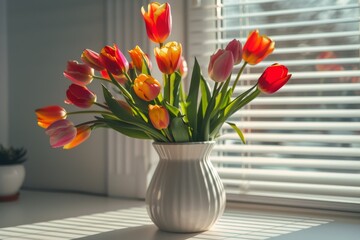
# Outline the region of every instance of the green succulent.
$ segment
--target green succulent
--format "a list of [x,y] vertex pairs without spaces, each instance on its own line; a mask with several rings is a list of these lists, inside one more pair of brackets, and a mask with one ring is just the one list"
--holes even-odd
[[6,148],[0,144],[0,165],[6,165],[19,164],[25,162],[26,160],[25,156],[27,152],[24,148],[12,148],[14,147]]

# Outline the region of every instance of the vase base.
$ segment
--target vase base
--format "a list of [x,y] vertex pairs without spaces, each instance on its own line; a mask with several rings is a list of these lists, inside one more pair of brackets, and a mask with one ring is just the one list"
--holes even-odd
[[18,193],[10,195],[4,196],[0,196],[0,202],[9,202],[18,200],[20,194],[18,191]]

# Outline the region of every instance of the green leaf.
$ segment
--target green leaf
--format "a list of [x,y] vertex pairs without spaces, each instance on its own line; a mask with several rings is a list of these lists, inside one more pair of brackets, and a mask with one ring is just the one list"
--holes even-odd
[[175,142],[189,142],[190,140],[189,134],[188,131],[188,127],[184,122],[181,117],[176,117],[171,121],[170,128]]
[[246,142],[244,134],[242,132],[234,123],[226,122],[228,124],[236,131],[240,138],[244,145],[245,143],[246,145]]
[[181,81],[181,76],[178,72],[174,72],[170,77],[170,104],[176,107],[179,107],[179,100],[180,98],[179,89]]
[[138,130],[143,130],[147,132],[149,134],[155,139],[160,139],[165,142],[167,142],[168,141],[166,137],[143,120],[137,118],[129,113],[119,105],[117,101],[113,98],[112,94],[109,91],[105,86],[101,86],[103,87],[103,94],[105,98],[105,100],[108,106],[111,111],[116,116],[122,121],[131,124],[135,125],[140,129]]
[[169,112],[173,117],[177,117],[181,114],[179,109],[173,106],[166,102],[164,102],[166,107]]
[[124,86],[123,86],[117,82],[115,78],[114,78],[110,72],[108,72],[108,76],[109,75],[111,80],[115,86],[119,89],[121,94],[126,98],[129,103],[133,103],[134,101],[131,95]]
[[144,56],[142,56],[143,61],[142,62],[142,73],[149,75],[151,75],[151,72],[149,67],[146,61]]
[[200,86],[201,94],[201,101],[202,111],[202,115],[205,116],[205,113],[209,102],[211,97],[211,91],[209,86],[205,79],[201,76]]
[[189,124],[192,129],[193,133],[193,140],[196,140],[198,128],[197,130],[197,119],[198,99],[199,88],[201,76],[201,70],[198,62],[196,58],[195,57],[195,61],[192,74],[189,92],[187,99],[187,113]]
[[139,128],[137,126],[127,123],[117,120],[113,120],[107,119],[106,120],[105,118],[100,120],[105,123],[108,127],[113,129],[129,137],[141,139],[152,139],[145,131],[139,130]]

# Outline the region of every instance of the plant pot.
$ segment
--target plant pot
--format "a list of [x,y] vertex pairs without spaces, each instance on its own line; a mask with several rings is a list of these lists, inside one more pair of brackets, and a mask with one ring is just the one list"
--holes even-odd
[[15,164],[13,165],[0,165],[0,201],[12,201],[17,200],[17,199],[19,195],[19,190],[23,183],[25,176],[25,169],[23,165],[21,164]]
[[186,233],[206,231],[212,226],[223,213],[226,202],[226,198],[224,188],[219,176],[208,157],[215,143],[215,142],[172,143],[156,143],[152,143],[159,156],[160,160],[151,181],[146,194],[146,202],[148,214],[157,227],[161,230],[172,232]]

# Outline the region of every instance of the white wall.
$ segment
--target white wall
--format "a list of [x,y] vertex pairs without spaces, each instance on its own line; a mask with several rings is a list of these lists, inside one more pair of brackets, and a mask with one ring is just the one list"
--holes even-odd
[[8,119],[9,121],[8,112],[8,82],[7,59],[7,23],[6,4],[6,0],[0,0],[0,144],[8,145]]
[[[66,66],[66,61],[72,59],[79,59],[81,52],[85,47],[99,51],[105,44],[109,44],[108,22],[106,6],[110,2],[115,1],[119,4],[124,4],[123,0],[67,0],[57,1],[35,0],[0,0],[0,98],[0,141],[6,142],[8,138],[11,145],[25,147],[28,151],[28,160],[25,165],[27,173],[24,187],[40,189],[65,190],[81,191],[104,194],[108,193],[108,179],[107,160],[113,154],[108,151],[108,138],[105,130],[101,129],[94,131],[90,139],[78,147],[67,151],[60,149],[51,149],[43,129],[37,126],[34,110],[42,106],[57,104],[64,106],[68,110],[76,110],[64,104],[65,92],[71,82],[61,75]],[[169,40],[180,41],[185,49],[184,1],[170,0],[173,17],[173,31]],[[139,41],[128,38],[138,38],[144,36],[137,35],[136,31],[129,33],[117,31],[114,38],[121,48],[132,46]],[[117,13],[117,17],[112,21],[120,21],[134,25],[142,23],[140,8],[139,15],[129,13],[124,15]],[[117,187],[132,186],[131,181],[139,181],[135,175],[133,178],[127,178]],[[95,88],[96,82],[88,87],[97,92],[99,101],[102,101],[100,86]],[[75,123],[79,123],[81,119],[70,117]],[[119,146],[124,145],[120,137]],[[4,54],[8,48],[8,56]],[[127,151],[137,151],[133,148]],[[153,55],[151,47],[149,53]],[[156,60],[152,62],[156,67]],[[130,19],[124,19],[126,15]]]
[[[106,189],[105,175],[106,171],[106,142],[105,131],[97,130],[93,133],[91,139],[73,150],[51,149],[49,145],[49,140],[42,129],[36,125],[35,109],[46,105],[59,104],[69,109],[63,102],[65,97],[65,92],[70,82],[61,75],[66,66],[66,61],[70,59],[79,59],[83,48],[100,49],[104,45],[105,33],[104,2],[97,0],[68,0],[56,1],[34,0],[29,1],[21,0],[7,1],[8,33],[9,96],[10,128],[9,133],[11,145],[22,146],[28,149],[28,161],[25,166],[27,172],[25,187],[49,189],[61,189],[99,193],[104,193]],[[88,87],[94,89],[93,84]],[[70,118],[76,122],[75,118]]]

